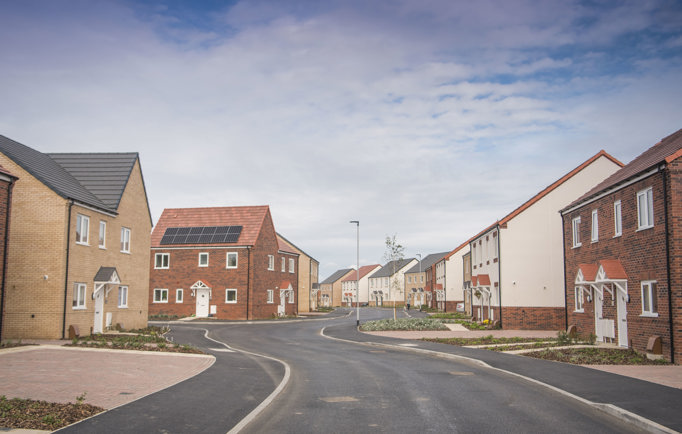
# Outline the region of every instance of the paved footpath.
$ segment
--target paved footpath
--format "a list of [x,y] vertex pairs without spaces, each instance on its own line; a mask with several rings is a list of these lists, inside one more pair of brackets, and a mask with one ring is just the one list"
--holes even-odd
[[77,348],[51,345],[14,347],[0,351],[0,395],[62,403],[76,402],[76,398],[84,394],[86,403],[109,409],[114,408],[166,388],[198,374],[211,366],[216,358],[206,355]]

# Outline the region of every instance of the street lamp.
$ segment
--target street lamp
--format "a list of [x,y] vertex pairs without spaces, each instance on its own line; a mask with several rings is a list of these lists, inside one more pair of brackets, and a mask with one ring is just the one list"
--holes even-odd
[[360,326],[359,313],[359,283],[360,277],[359,268],[359,221],[350,221],[350,223],[355,223],[357,230],[356,229],[357,237],[357,255],[356,288],[356,326]]

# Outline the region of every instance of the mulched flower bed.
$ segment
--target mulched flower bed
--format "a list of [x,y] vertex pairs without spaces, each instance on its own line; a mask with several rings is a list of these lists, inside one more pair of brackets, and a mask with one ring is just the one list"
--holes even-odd
[[1,395],[0,400],[0,426],[6,428],[34,429],[52,431],[105,411],[103,408],[84,403],[66,404],[15,398],[10,400]]
[[670,363],[665,360],[649,360],[646,356],[629,349],[601,348],[568,348],[564,349],[549,349],[535,352],[525,353],[524,356],[575,364],[584,365],[590,364],[595,365],[665,365]]
[[498,337],[496,338],[491,335],[473,338],[424,338],[421,340],[432,342],[460,346],[486,345],[505,344],[528,343],[552,341],[552,338],[537,338],[515,337]]

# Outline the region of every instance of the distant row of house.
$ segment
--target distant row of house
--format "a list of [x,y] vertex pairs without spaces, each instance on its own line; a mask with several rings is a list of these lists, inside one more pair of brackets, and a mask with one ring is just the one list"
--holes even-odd
[[131,329],[146,327],[149,315],[212,317],[228,319],[256,319],[304,312],[316,307],[318,262],[281,235],[276,232],[268,206],[176,209],[166,209],[152,231],[153,224],[138,153],[43,153],[0,135],[0,339],[43,338],[62,338],[101,332],[116,327]]
[[[657,354],[679,363],[682,355],[682,135],[682,130],[664,138],[626,166],[604,151],[599,152],[505,216],[450,251],[386,264],[360,267],[358,303],[380,306],[388,301],[453,311],[462,302],[467,313],[480,320],[488,319],[507,329],[568,329],[584,335],[594,333],[598,340]],[[320,304],[335,306],[356,302],[355,291],[358,283],[355,269],[339,270],[320,283]]]

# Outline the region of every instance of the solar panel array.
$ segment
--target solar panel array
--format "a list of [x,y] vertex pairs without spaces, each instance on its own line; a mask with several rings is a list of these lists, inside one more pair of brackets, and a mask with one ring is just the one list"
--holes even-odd
[[162,245],[177,244],[208,244],[231,243],[237,243],[242,230],[242,226],[202,226],[200,227],[173,227],[167,228],[160,242]]

